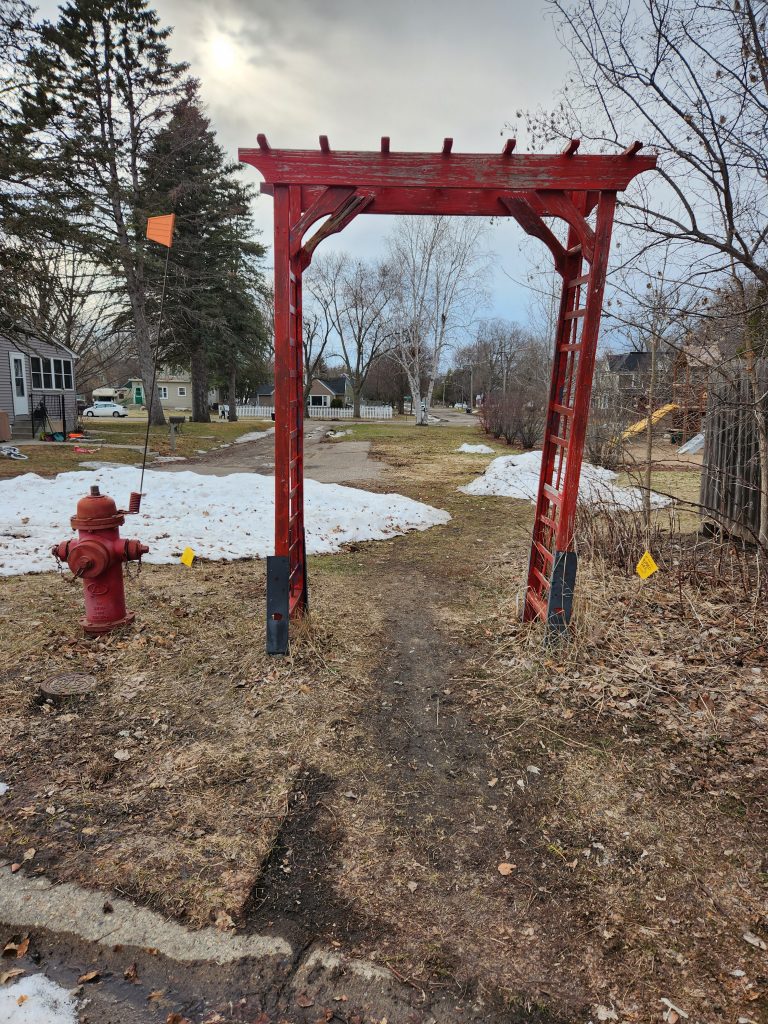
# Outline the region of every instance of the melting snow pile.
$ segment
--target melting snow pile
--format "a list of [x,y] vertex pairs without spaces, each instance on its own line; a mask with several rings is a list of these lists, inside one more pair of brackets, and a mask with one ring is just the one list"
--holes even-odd
[[460,453],[481,454],[494,454],[494,449],[487,445],[483,444],[478,444],[474,445],[466,443],[463,443],[456,451]]
[[68,991],[41,974],[21,978],[21,979],[0,989],[0,1020],[5,1024],[77,1024],[78,1020],[75,1001]]
[[[147,562],[167,563],[176,561],[188,545],[201,557],[212,559],[234,559],[272,554],[274,541],[274,477],[247,473],[216,477],[187,472],[146,471],[141,514],[128,516],[122,532],[151,546]],[[75,512],[77,502],[95,484],[124,508],[130,492],[138,486],[138,471],[135,467],[106,466],[95,472],[67,472],[51,480],[31,474],[0,482],[0,575],[50,571],[55,567],[51,546],[73,536],[69,520]],[[421,530],[450,521],[449,513],[397,494],[379,494],[342,486],[305,480],[306,538],[308,553],[333,553],[352,541],[384,539],[413,530]]]
[[[542,451],[534,451],[522,454],[498,457],[490,463],[484,474],[458,490],[471,495],[493,495],[536,500],[542,456]],[[579,501],[589,505],[604,505],[627,510],[641,510],[643,503],[642,491],[636,488],[619,487],[615,482],[618,476],[615,472],[583,462],[579,488]],[[662,507],[670,503],[669,499],[652,493],[651,500],[653,507]]]
[[263,431],[250,432],[240,436],[235,439],[234,443],[237,444],[259,440],[274,433],[274,428],[270,428],[269,430]]

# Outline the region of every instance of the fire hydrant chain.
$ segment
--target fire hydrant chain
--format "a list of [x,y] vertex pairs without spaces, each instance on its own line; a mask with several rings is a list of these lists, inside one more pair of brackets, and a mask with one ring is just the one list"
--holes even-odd
[[83,574],[83,570],[79,569],[68,579],[64,574],[63,563],[58,554],[56,549],[54,549],[54,555],[58,572],[63,583],[67,586],[71,586],[81,578]]
[[[82,579],[86,613],[82,622],[85,632],[90,635],[98,635],[132,623],[135,614],[126,610],[124,588],[123,563],[137,562],[137,575],[141,567],[141,556],[150,549],[136,540],[121,539],[119,528],[124,522],[125,513],[117,508],[113,499],[100,493],[98,486],[93,486],[88,494],[78,502],[77,513],[71,520],[72,528],[78,530],[78,538],[55,545],[52,549],[59,571],[63,573],[62,562],[66,562],[73,575],[71,584]],[[131,507],[139,506],[132,495]]]

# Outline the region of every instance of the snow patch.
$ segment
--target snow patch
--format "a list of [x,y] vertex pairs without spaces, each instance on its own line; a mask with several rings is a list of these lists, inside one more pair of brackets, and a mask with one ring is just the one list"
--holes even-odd
[[[68,991],[41,973],[22,978],[9,986],[4,986],[0,991],[0,1020],[5,1024],[77,1024],[76,1002]],[[18,1001],[21,997],[25,997],[20,1006]]]
[[[535,502],[537,496],[542,454],[540,450],[517,455],[503,456],[494,459],[488,466],[484,474],[458,490],[471,495],[493,495],[527,499]],[[579,490],[579,500],[585,504],[595,506],[603,505],[634,511],[642,509],[643,495],[640,489],[620,487],[615,482],[619,477],[615,472],[583,462]],[[652,493],[651,501],[652,507],[662,507],[671,503],[670,499]]]
[[115,468],[121,468],[125,464],[119,463],[114,463],[105,461],[91,460],[87,460],[79,463],[80,467],[91,470],[95,470]]
[[186,457],[180,456],[157,456],[154,461],[157,463],[166,463],[183,461],[187,461]]
[[1,782],[0,783],[0,796],[4,795],[8,792],[9,786],[8,784]]
[[[200,557],[219,560],[264,556],[273,552],[274,477],[248,473],[215,477],[189,472],[146,471],[141,514],[131,516],[126,531],[151,547],[145,560],[154,563],[175,563],[187,545]],[[0,482],[0,576],[53,570],[52,545],[73,536],[69,520],[79,500],[95,482],[121,506],[137,483],[137,467],[104,467],[94,472],[67,472],[48,480],[31,473]],[[307,480],[304,485],[306,514],[306,540],[308,553],[333,553],[353,541],[382,539],[448,522],[451,517],[447,512],[397,494],[376,494],[359,489]]]
[[265,431],[259,431],[247,433],[236,438],[234,442],[236,444],[259,440],[274,433],[274,428],[271,428]]
[[464,443],[458,449],[454,450],[459,453],[482,454],[494,454],[495,450],[489,446],[484,444],[475,444],[475,445]]
[[703,450],[705,441],[705,437],[703,432],[700,432],[692,437],[678,449],[678,454],[695,454]]

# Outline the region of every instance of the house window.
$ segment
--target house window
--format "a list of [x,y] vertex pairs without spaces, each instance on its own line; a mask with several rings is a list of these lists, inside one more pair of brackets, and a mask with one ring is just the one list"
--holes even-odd
[[186,386],[179,386],[178,389],[178,396],[181,397],[186,397],[187,395],[187,390]]
[[25,387],[23,361],[21,358],[13,357],[13,373],[15,385],[15,392],[16,396],[21,398],[25,397]]
[[166,386],[158,385],[158,394],[160,399],[168,399],[168,387]]
[[73,373],[71,360],[65,359],[52,359],[33,356],[31,357],[32,385],[35,389],[51,390],[55,388],[61,390],[73,390]]
[[327,396],[323,395],[310,395],[310,405],[316,407],[324,407],[327,403]]

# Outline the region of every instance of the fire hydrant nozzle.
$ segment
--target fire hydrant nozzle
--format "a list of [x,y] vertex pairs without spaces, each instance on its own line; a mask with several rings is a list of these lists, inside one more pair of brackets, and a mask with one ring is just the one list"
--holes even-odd
[[136,540],[126,540],[120,537],[119,527],[124,523],[124,513],[118,509],[112,497],[101,495],[98,485],[90,487],[90,493],[78,502],[76,514],[71,519],[72,527],[80,532],[78,539],[63,541],[52,548],[53,555],[59,560],[66,563],[75,576],[82,579],[86,613],[82,622],[85,632],[90,635],[99,635],[131,623],[136,615],[126,610],[122,566],[122,562],[139,561],[150,548]]

